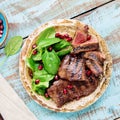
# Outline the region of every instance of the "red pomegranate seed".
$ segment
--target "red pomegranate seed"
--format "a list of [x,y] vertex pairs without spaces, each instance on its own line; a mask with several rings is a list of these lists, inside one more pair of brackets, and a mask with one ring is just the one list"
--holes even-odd
[[84,31],[87,32],[88,32],[89,28],[88,25],[85,25],[84,27]]
[[34,50],[32,54],[35,55],[37,54],[37,50]]
[[45,93],[45,97],[48,98],[49,97],[48,93]]
[[60,37],[61,34],[60,33],[56,33],[55,36],[56,37]]
[[50,51],[52,51],[52,46],[51,46],[47,49]]
[[87,76],[89,76],[93,73],[89,70],[87,70],[86,73]]
[[3,34],[3,32],[4,31],[0,30],[0,34]]
[[40,64],[38,67],[39,70],[42,70],[43,68],[42,64],[41,66]]
[[65,39],[69,42],[72,41],[72,37],[70,37],[68,38]]
[[87,35],[87,40],[90,40],[91,39],[91,35]]
[[67,94],[67,89],[64,88],[63,91],[64,94]]
[[0,18],[0,24],[4,23],[3,22]]
[[60,35],[59,37],[60,39],[64,39],[64,35]]
[[40,82],[39,78],[38,80],[37,78],[35,81],[35,84],[39,84]]
[[2,36],[2,34],[0,34],[0,39]]
[[79,100],[80,98],[80,96],[77,96],[76,100]]
[[34,49],[38,46],[35,44],[33,44],[32,47]]
[[74,87],[72,85],[68,85],[67,87],[68,89],[72,89]]
[[64,38],[69,38],[69,36],[70,35],[66,34],[65,33]]
[[4,26],[2,25],[0,25],[0,30],[3,30],[4,28]]
[[55,75],[54,79],[57,80],[59,79],[59,76],[57,75]]

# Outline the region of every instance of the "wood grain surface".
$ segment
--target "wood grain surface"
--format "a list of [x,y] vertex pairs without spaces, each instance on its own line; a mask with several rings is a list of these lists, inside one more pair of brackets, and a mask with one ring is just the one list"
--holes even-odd
[[70,18],[82,13],[83,13],[91,9],[99,6],[107,2],[112,1],[110,0],[68,0],[70,1],[66,0],[29,0],[29,2],[26,0],[0,0],[0,9],[1,9],[5,12],[7,17],[8,17],[9,27],[10,31],[8,37],[9,38],[12,36],[16,35],[20,35],[24,37],[30,34],[35,29],[43,23],[53,19],[64,18]]
[[[72,0],[69,2],[66,0],[62,1],[62,0],[35,0],[36,1],[30,0],[30,3],[23,4],[23,0],[12,0],[7,3],[5,0],[0,3],[0,9],[2,8],[5,12],[9,20],[9,25],[10,29],[8,38],[15,35],[22,35],[23,37],[28,35],[37,27],[41,24],[52,19],[57,18],[70,18],[72,17],[92,26],[106,41],[112,56],[113,60],[113,70],[109,87],[102,97],[94,104],[84,110],[78,112],[72,113],[58,113],[47,110],[35,103],[28,95],[22,85],[19,76],[18,60],[19,56],[19,52],[15,55],[10,57],[5,61],[4,65],[0,67],[0,72],[14,89],[28,107],[36,116],[40,120],[95,120],[112,120],[116,118],[120,117],[120,61],[120,52],[119,54],[120,48],[120,0],[116,0],[112,1],[108,0],[82,0],[80,1]],[[5,59],[4,49],[0,49],[0,62]],[[7,7],[10,6],[12,7]]]

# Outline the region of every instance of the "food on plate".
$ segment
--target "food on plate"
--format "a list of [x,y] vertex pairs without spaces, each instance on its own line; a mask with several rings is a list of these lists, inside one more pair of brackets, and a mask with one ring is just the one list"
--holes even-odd
[[47,23],[41,26],[30,35],[25,42],[20,57],[20,74],[23,84],[27,91],[34,100],[43,106],[52,110],[57,111],[73,111],[80,110],[90,105],[96,101],[100,97],[107,87],[109,82],[111,72],[112,64],[112,60],[106,45],[105,41],[101,38],[99,34],[94,31],[91,27],[80,22],[76,20],[67,20],[61,19],[63,20],[55,20]]

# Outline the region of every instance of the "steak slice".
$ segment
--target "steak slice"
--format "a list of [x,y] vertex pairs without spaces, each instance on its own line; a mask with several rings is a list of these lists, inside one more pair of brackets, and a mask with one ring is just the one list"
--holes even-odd
[[89,51],[91,52],[86,52],[83,57],[87,59],[93,60],[99,62],[103,63],[103,62],[105,59],[105,55],[102,53],[98,51]]
[[58,76],[59,74],[60,78],[66,79],[67,78],[67,74],[65,73],[67,73],[67,69],[70,62],[70,55],[66,55],[63,59],[60,66],[58,72]]
[[47,92],[48,94],[51,98],[57,105],[57,107],[60,107],[66,103],[74,100],[75,99],[79,100],[81,97],[86,96],[90,94],[97,88],[98,84],[98,80],[93,80],[91,84],[91,82],[77,82],[79,81],[73,82],[62,80],[61,79],[59,80],[54,82],[54,83],[51,87],[47,89]]
[[87,42],[87,34],[86,34],[83,32],[79,30],[77,30],[74,38],[72,44],[74,46],[78,45],[85,42],[86,40]]
[[84,62],[85,64],[84,60],[76,57],[72,57],[69,55],[68,55],[64,57],[62,61],[58,71],[58,75],[59,75],[61,79],[65,79],[71,81],[86,81],[85,68]]
[[79,46],[74,46],[73,53],[76,54],[82,52],[90,51],[97,50],[98,50],[99,46],[99,43],[96,37],[92,36],[90,40],[83,43],[79,44]]
[[95,76],[98,76],[103,73],[103,69],[101,65],[98,65],[100,64],[96,61],[90,60],[86,60],[86,64],[87,66],[92,72]]

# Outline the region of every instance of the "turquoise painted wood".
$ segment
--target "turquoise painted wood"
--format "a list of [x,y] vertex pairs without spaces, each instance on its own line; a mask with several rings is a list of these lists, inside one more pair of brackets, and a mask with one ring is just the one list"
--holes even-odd
[[[38,119],[39,120],[112,120],[118,117],[120,117],[120,69],[120,52],[119,54],[120,48],[120,1],[118,0],[117,0],[107,4],[87,13],[82,15],[75,18],[76,19],[80,20],[88,24],[93,26],[96,31],[98,31],[105,40],[107,43],[113,59],[113,70],[111,78],[110,84],[106,91],[100,99],[95,103],[91,106],[81,111],[70,113],[57,113],[46,109],[42,107],[33,101],[28,95],[23,87],[19,77],[19,70],[18,65],[19,59],[18,61],[20,51],[15,55],[10,57],[6,60],[4,65],[0,67],[0,72],[14,89],[21,98],[32,112],[35,114]],[[4,50],[0,50],[0,62],[1,62],[5,59]],[[65,16],[68,17],[70,16]]]

